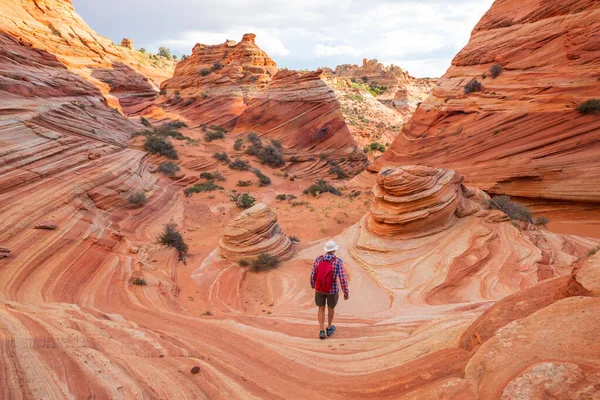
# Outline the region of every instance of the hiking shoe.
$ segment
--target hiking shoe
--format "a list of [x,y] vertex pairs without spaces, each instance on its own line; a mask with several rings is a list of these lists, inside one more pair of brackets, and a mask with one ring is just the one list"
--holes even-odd
[[331,325],[331,327],[326,329],[327,336],[331,336],[335,331],[336,329],[334,325]]
[[326,335],[325,331],[320,331],[319,336],[320,339],[326,339]]

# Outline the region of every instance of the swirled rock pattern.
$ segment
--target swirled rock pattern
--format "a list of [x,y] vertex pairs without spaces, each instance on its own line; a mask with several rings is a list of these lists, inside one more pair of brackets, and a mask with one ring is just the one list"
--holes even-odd
[[463,217],[479,210],[480,206],[465,198],[462,183],[463,177],[453,171],[421,166],[396,167],[383,168],[377,176],[377,184],[373,190],[375,197],[370,211],[369,229],[374,233],[381,236],[410,237],[427,236],[445,229],[452,225],[458,216]]
[[290,240],[282,231],[280,227],[277,223],[277,215],[272,211],[263,203],[259,203],[244,211],[233,221],[226,227],[219,242],[219,247],[221,255],[225,258],[231,260],[238,261],[243,258],[251,258],[266,253],[274,256],[282,260],[286,260],[292,257],[294,249]]
[[[387,165],[429,164],[452,169],[466,176],[469,183],[491,192],[523,197],[600,203],[600,139],[600,119],[595,115],[580,114],[574,108],[583,101],[600,96],[600,49],[598,45],[600,9],[600,2],[588,0],[574,0],[562,2],[497,0],[473,30],[470,41],[453,60],[452,64],[428,99],[423,102],[389,149],[370,169],[374,172]],[[480,81],[483,90],[465,94],[465,85],[473,79]],[[501,73],[495,79],[489,72],[491,65],[501,65]]]

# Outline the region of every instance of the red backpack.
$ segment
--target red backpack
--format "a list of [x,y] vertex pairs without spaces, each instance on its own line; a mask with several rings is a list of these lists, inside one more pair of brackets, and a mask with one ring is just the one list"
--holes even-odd
[[328,294],[332,288],[334,276],[333,262],[336,258],[334,256],[332,260],[327,260],[323,259],[318,263],[316,272],[315,287],[316,291],[323,293]]

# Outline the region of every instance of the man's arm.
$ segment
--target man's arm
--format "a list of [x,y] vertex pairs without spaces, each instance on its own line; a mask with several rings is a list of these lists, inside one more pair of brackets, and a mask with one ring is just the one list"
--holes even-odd
[[344,266],[342,261],[339,261],[339,278],[343,293],[344,293],[344,298],[347,299],[349,298],[349,290],[346,276]]
[[310,277],[310,282],[311,286],[314,290],[315,287],[316,281],[316,272],[318,264],[318,258],[316,258],[314,262],[312,271]]

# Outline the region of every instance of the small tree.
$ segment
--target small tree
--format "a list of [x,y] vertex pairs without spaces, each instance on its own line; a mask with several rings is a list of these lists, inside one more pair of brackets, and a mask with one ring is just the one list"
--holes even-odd
[[188,246],[185,242],[183,237],[177,230],[177,225],[173,223],[169,223],[163,226],[163,231],[157,238],[157,242],[167,247],[174,248],[178,251],[180,260],[184,259],[188,252]]
[[169,49],[165,47],[161,46],[158,51],[158,55],[165,58],[169,60],[171,59],[171,54],[170,49]]

